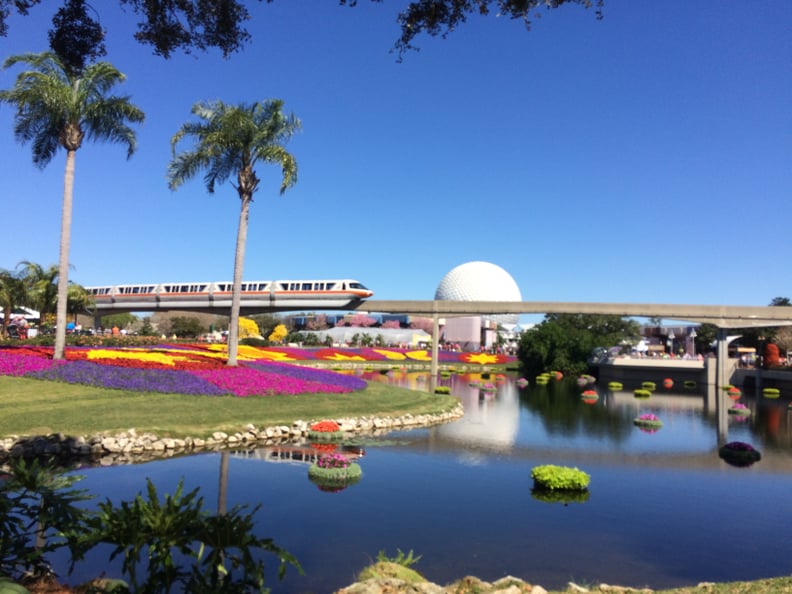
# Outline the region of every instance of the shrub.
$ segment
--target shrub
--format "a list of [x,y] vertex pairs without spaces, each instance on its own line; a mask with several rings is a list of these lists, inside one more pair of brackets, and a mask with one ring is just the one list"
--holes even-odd
[[586,473],[576,468],[553,465],[534,466],[530,476],[534,480],[535,488],[539,489],[556,490],[568,490],[577,491],[586,490],[590,482],[590,476]]

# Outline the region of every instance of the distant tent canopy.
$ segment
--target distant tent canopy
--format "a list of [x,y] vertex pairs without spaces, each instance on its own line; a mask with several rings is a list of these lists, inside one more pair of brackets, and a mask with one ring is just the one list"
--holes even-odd
[[423,330],[415,329],[401,329],[379,328],[355,327],[337,327],[331,329],[315,331],[301,331],[302,334],[311,335],[315,335],[319,342],[326,342],[329,335],[333,343],[339,344],[352,342],[355,335],[363,335],[370,336],[372,340],[377,338],[377,336],[381,336],[385,344],[407,344],[413,346],[417,346],[420,342],[431,343],[431,335]]

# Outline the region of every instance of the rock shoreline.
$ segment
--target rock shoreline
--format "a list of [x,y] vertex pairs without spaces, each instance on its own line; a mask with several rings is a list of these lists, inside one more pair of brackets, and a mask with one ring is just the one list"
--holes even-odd
[[[230,450],[248,450],[262,447],[294,443],[307,439],[310,427],[316,420],[308,421],[298,420],[289,425],[280,425],[261,427],[249,424],[235,432],[214,431],[210,436],[180,438],[160,437],[151,433],[139,433],[133,428],[117,434],[101,433],[85,436],[68,436],[61,433],[44,436],[10,436],[0,439],[0,464],[12,458],[56,458],[63,462],[78,461],[104,466],[135,463],[202,452]],[[463,405],[459,404],[451,410],[441,413],[416,415],[408,414],[397,417],[369,417],[326,419],[335,421],[344,433],[352,436],[385,434],[394,431],[444,424],[462,417],[464,413]]]

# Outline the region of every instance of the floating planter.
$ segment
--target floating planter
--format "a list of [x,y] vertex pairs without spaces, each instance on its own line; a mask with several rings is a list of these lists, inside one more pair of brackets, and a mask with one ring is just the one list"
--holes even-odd
[[740,403],[735,403],[728,409],[728,413],[731,414],[741,416],[748,416],[751,414],[751,410],[744,404]]
[[318,486],[320,490],[330,492],[338,492],[359,481],[362,476],[362,470],[358,464],[351,462],[345,455],[333,453],[335,454],[320,455],[317,461],[309,466],[308,477],[310,481]]
[[638,388],[640,389],[635,389],[633,393],[635,398],[644,399],[651,397],[652,393],[650,390],[643,388]]
[[585,402],[591,403],[596,402],[599,398],[598,393],[594,390],[586,390],[581,393],[581,397]]
[[670,378],[666,378],[663,380],[663,384],[664,388],[669,389],[673,388],[674,383],[672,379]]
[[775,399],[780,396],[780,390],[777,388],[771,388],[763,388],[762,393],[765,398]]
[[727,392],[734,387],[733,385],[729,384],[725,384],[722,388],[723,391]]
[[520,377],[516,381],[516,385],[519,387],[524,387],[528,385],[529,381],[525,378]]
[[489,383],[485,383],[481,388],[482,391],[487,392],[495,392],[497,391],[497,387],[493,384]]
[[444,370],[440,372],[440,377],[446,379],[451,377],[452,373],[453,372],[449,371]]
[[654,432],[661,428],[663,425],[662,421],[655,415],[651,413],[645,413],[634,419],[633,424],[643,429],[648,429]]
[[732,399],[733,400],[738,400],[741,396],[742,394],[739,388],[732,386],[727,392],[728,397]]
[[724,444],[719,450],[719,457],[733,466],[742,467],[750,466],[761,459],[761,454],[749,444],[744,442],[735,441]]
[[480,382],[477,380],[471,380],[468,385],[471,387],[478,387],[480,386]]
[[551,374],[554,378],[555,380],[559,381],[563,379],[563,373],[559,371],[553,371],[555,372],[551,372]]
[[612,381],[607,384],[609,390],[616,391],[621,391],[623,388],[623,384],[620,382],[614,381]]
[[434,390],[435,395],[436,394],[450,394],[452,389],[448,386],[436,386]]
[[688,389],[693,389],[697,387],[697,383],[695,381],[691,380],[688,380],[684,381],[683,386]]
[[544,374],[538,375],[535,379],[536,384],[540,385],[544,385],[548,384],[550,379],[548,375]]
[[561,491],[586,491],[590,482],[590,476],[586,473],[576,468],[553,465],[545,465],[532,468],[531,477],[534,481],[534,488],[538,490]]
[[308,440],[323,442],[339,440],[343,438],[343,433],[337,423],[333,421],[322,421],[311,425],[308,435]]
[[579,376],[576,380],[576,382],[579,387],[583,387],[587,385],[589,382],[587,377],[585,376]]
[[656,390],[656,386],[655,382],[647,381],[643,382],[642,381],[641,387],[646,390],[650,391],[654,391]]

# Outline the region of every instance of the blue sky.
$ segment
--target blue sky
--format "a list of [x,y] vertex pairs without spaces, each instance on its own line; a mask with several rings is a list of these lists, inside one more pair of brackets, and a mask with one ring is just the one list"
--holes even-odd
[[[132,39],[135,16],[121,12],[117,1],[102,0],[100,16],[109,34],[107,59],[129,77],[119,88],[147,113],[138,133],[139,150],[128,162],[120,145],[86,145],[77,153],[70,278],[84,285],[231,279],[239,202],[230,183],[208,195],[200,178],[171,193],[165,179],[171,139],[196,101],[218,99],[232,103],[278,98],[302,121],[303,130],[287,145],[299,163],[298,185],[280,197],[280,169],[259,166],[260,187],[251,211],[245,270],[246,279],[357,278],[383,299],[431,299],[442,277],[458,264],[481,259],[501,266],[515,278],[524,300],[747,305],[766,305],[776,296],[792,297],[789,260],[792,254],[792,4],[788,0],[643,2],[607,0],[604,19],[576,6],[544,12],[529,32],[508,18],[475,17],[444,40],[422,36],[401,64],[390,50],[399,33],[395,19],[400,2],[362,3],[355,9],[320,0],[250,4],[252,43],[226,60],[216,52],[162,59]],[[50,265],[57,263],[64,152],[42,171],[32,166],[31,149],[13,141],[13,110],[0,106],[0,204],[4,219],[0,267],[13,268],[22,259]],[[0,39],[0,56],[46,50],[52,3],[44,3],[25,17],[11,16],[9,37]],[[0,87],[11,86],[18,70],[0,71]]]

